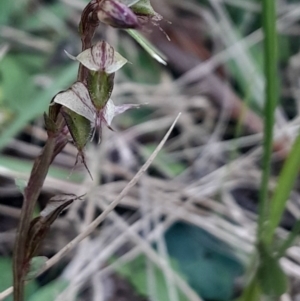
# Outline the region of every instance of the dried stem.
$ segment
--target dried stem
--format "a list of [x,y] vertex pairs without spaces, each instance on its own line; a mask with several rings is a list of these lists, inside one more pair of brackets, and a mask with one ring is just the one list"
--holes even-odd
[[35,206],[40,193],[50,165],[52,161],[54,151],[56,143],[56,138],[53,136],[48,138],[45,146],[40,156],[35,161],[28,184],[24,192],[24,198],[16,240],[14,248],[13,263],[14,301],[22,301],[24,297],[24,279],[27,272],[30,259],[26,258],[26,241],[30,223]]
[[[67,142],[65,135],[52,135],[49,136],[40,156],[35,161],[28,184],[24,192],[24,198],[13,254],[13,274],[14,296],[14,301],[24,301],[24,280],[28,270],[31,258],[28,256],[27,243],[29,228],[35,206],[41,191],[51,163],[58,153],[63,149]],[[96,0],[90,2],[84,10],[79,28],[82,44],[82,51],[90,47],[91,47],[93,37],[99,22],[96,18],[94,12],[95,5],[98,5]],[[77,80],[84,82],[87,76],[86,75],[87,69],[80,64],[78,74]],[[64,121],[61,115],[59,114],[57,122],[58,128],[63,129]]]

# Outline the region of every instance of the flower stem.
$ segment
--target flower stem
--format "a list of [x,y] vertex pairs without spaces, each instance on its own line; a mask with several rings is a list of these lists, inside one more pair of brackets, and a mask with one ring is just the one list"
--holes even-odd
[[24,301],[24,279],[28,270],[30,258],[27,258],[26,253],[27,255],[26,244],[27,236],[35,205],[39,196],[50,165],[53,159],[53,155],[55,148],[55,136],[53,136],[48,138],[41,154],[35,161],[27,187],[25,187],[23,204],[14,248],[13,261],[14,301]]

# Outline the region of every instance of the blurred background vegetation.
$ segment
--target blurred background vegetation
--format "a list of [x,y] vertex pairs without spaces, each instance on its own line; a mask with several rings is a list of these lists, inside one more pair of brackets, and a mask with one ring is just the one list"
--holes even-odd
[[[141,109],[128,112],[114,121],[115,132],[105,131],[102,145],[90,144],[87,149],[88,165],[93,175],[93,182],[82,166],[76,166],[71,174],[78,153],[72,143],[55,159],[36,208],[36,214],[43,209],[48,199],[58,193],[90,193],[86,201],[78,201],[55,222],[40,252],[43,256],[51,257],[87,226],[119,193],[155,148],[178,113],[182,115],[170,139],[145,176],[94,234],[58,264],[28,285],[27,300],[70,300],[137,301],[141,300],[174,301],[189,300],[226,301],[238,299],[245,285],[245,276],[253,248],[257,215],[258,192],[260,188],[264,92],[263,56],[260,0],[151,0],[155,10],[165,18],[159,25],[146,26],[141,32],[167,57],[167,66],[161,65],[152,58],[125,32],[102,26],[97,32],[95,40],[105,39],[131,62],[118,74],[113,96],[115,103],[135,103],[146,104]],[[81,48],[77,30],[81,12],[87,2],[83,0],[1,0],[0,7],[0,292],[11,285],[11,257],[15,232],[22,201],[21,188],[28,178],[34,158],[39,154],[47,136],[44,129],[42,115],[55,94],[69,87],[76,79],[78,65],[64,54],[64,49],[73,54],[78,54]],[[275,140],[273,149],[271,187],[275,186],[278,173],[299,130],[300,98],[300,4],[295,0],[279,0],[277,4],[277,22],[279,38],[279,86],[280,103],[276,112]],[[300,246],[297,240],[282,260],[282,265],[291,281],[289,292],[280,300],[300,300]],[[299,183],[297,182],[291,195],[277,236],[284,239],[300,215]]]

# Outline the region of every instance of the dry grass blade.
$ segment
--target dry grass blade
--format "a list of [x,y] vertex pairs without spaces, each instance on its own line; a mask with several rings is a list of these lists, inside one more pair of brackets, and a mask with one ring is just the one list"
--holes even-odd
[[[149,167],[155,158],[166,142],[178,120],[181,114],[180,112],[162,140],[149,158],[130,182],[126,186],[119,195],[107,208],[104,212],[100,215],[91,223],[89,225],[83,232],[76,237],[55,255],[50,259],[46,263],[43,269],[40,274],[47,270],[55,264],[60,261],[60,259],[70,251],[75,248],[78,244],[92,233],[107,216],[119,203],[128,193],[133,186],[134,186]],[[9,288],[0,294],[0,300],[2,300],[8,296],[13,292],[13,288]]]
[[50,259],[47,262],[44,270],[47,270],[60,260],[65,254],[71,250],[76,246],[85,238],[91,234],[96,228],[107,216],[119,203],[122,199],[138,181],[142,175],[149,167],[167,140],[179,118],[181,114],[180,112],[167,133],[150,157],[135,176],[126,186],[119,195],[107,208],[103,213],[90,224],[87,228],[60,251]]
[[13,288],[11,287],[7,289],[1,293],[0,294],[0,300],[3,300],[13,293]]
[[9,44],[5,44],[1,46],[0,49],[0,61],[1,61],[9,50]]

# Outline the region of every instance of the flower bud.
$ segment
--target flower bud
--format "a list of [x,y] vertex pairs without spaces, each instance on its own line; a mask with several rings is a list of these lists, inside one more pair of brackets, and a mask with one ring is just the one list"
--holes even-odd
[[157,18],[162,19],[162,17],[155,12],[150,2],[150,0],[139,0],[139,1],[135,3],[131,6],[131,10],[139,17],[145,16],[151,18]]
[[138,18],[137,17],[130,8],[123,3],[119,1],[115,0],[105,0],[100,3],[98,8],[99,10],[97,14],[99,20],[104,23],[113,27],[118,28],[126,29],[133,28],[138,28],[139,26]]
[[159,26],[159,22],[164,18],[156,12],[154,10],[150,2],[150,0],[141,0],[136,3],[130,7],[137,17],[138,17],[139,23],[142,26],[150,22],[155,26]]

